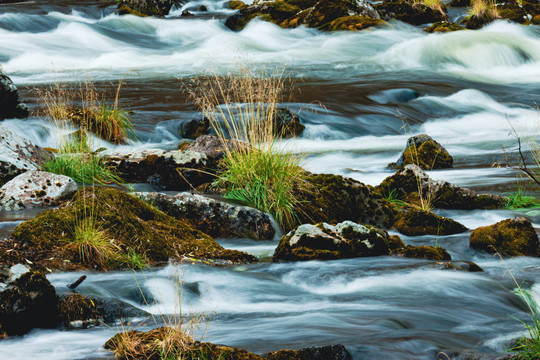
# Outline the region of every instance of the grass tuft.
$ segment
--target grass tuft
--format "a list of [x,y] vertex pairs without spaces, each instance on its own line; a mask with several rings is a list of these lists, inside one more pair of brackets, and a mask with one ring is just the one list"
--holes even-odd
[[107,235],[105,230],[101,229],[96,220],[92,215],[81,219],[75,225],[70,239],[68,240],[72,246],[76,248],[82,262],[88,264],[95,265],[101,268],[106,268],[108,264],[117,259],[117,247]]
[[468,12],[470,17],[480,17],[478,18],[485,17],[491,19],[501,18],[496,5],[493,0],[471,0],[471,5]]
[[540,207],[540,201],[534,197],[527,195],[519,187],[517,191],[506,196],[507,202],[504,208],[509,210],[516,209],[532,208],[536,208]]
[[271,214],[283,228],[291,228],[296,222],[301,203],[291,191],[296,187],[305,186],[304,171],[300,166],[303,156],[285,151],[282,145],[275,136],[275,116],[278,106],[284,99],[286,80],[282,73],[257,72],[244,67],[238,72],[222,76],[214,74],[195,80],[189,91],[195,102],[209,120],[217,135],[225,146],[225,156],[219,167],[218,179],[215,184],[225,190],[225,197],[236,200]]

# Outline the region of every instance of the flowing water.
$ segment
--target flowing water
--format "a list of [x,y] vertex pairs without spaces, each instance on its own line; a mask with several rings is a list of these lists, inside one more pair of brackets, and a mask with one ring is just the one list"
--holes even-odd
[[[310,171],[342,174],[375,185],[392,173],[385,165],[397,159],[410,133],[427,133],[443,144],[455,158],[455,168],[430,172],[430,176],[479,190],[503,194],[516,189],[519,175],[505,165],[517,164],[512,126],[520,136],[538,138],[539,115],[535,107],[540,95],[540,27],[497,22],[481,30],[428,35],[420,28],[394,22],[390,27],[354,33],[325,33],[305,28],[286,30],[262,21],[252,21],[243,32],[233,32],[224,27],[224,19],[232,13],[223,1],[199,0],[187,3],[164,19],[115,16],[114,5],[106,2],[50,1],[0,6],[0,65],[19,87],[22,96],[34,112],[40,106],[37,91],[57,82],[95,81],[98,89],[112,89],[125,76],[119,106],[132,110],[139,140],[123,146],[174,149],[182,139],[178,132],[183,122],[201,117],[182,88],[191,78],[207,71],[224,72],[241,63],[255,67],[286,68],[300,90],[288,107],[299,113],[307,128],[302,136],[288,142],[288,150],[307,153],[304,166]],[[219,241],[226,247],[244,250],[261,257],[261,263],[229,268],[216,268],[200,265],[167,266],[150,271],[91,274],[78,289],[81,293],[119,298],[156,315],[156,323],[160,323],[160,314],[177,313],[180,301],[182,314],[211,314],[205,326],[207,340],[259,352],[316,345],[343,343],[356,359],[434,359],[438,351],[480,351],[493,359],[507,348],[510,340],[520,335],[525,327],[516,319],[528,320],[527,307],[513,294],[514,286],[506,267],[540,297],[540,260],[524,257],[507,260],[505,264],[493,256],[470,250],[467,233],[450,236],[401,237],[408,244],[442,245],[457,260],[473,260],[486,271],[479,273],[442,271],[428,261],[388,257],[273,264],[270,259],[277,242],[257,242],[241,239]],[[100,346],[120,328],[113,326],[71,331],[35,330],[26,336],[0,341],[0,359],[91,359],[111,356]],[[525,216],[540,226],[539,212],[500,211],[440,211],[473,229],[515,216]],[[5,120],[3,124],[43,146],[58,146],[58,131],[39,116],[23,120]],[[6,236],[18,223],[36,214],[34,213],[0,214],[0,236]],[[49,278],[59,290],[80,276],[76,273],[50,274]],[[191,19],[178,16],[185,8],[197,15]],[[142,329],[152,325],[135,323],[129,326]],[[206,5],[210,12],[197,12],[199,5]],[[452,16],[457,20],[464,15],[456,11]],[[144,297],[156,302],[146,306]],[[177,297],[182,282],[182,301]]]

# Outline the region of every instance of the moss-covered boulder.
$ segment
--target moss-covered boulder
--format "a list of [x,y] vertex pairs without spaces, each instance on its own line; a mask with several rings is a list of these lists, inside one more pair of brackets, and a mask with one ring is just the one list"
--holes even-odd
[[229,9],[238,10],[239,10],[249,7],[244,2],[237,0],[231,0],[233,1],[229,1],[228,5],[227,5]]
[[168,14],[170,10],[174,4],[179,3],[179,1],[175,0],[121,0],[118,4],[118,11],[120,15],[132,15],[144,17],[149,16],[153,16],[162,17]]
[[471,0],[453,0],[447,5],[450,7],[469,7],[471,3]]
[[55,328],[58,322],[58,298],[54,288],[40,271],[30,270],[9,283],[7,287],[0,292],[0,338],[10,335],[22,335],[34,328]]
[[397,254],[405,257],[412,258],[417,258],[438,261],[442,261],[451,260],[451,256],[444,248],[440,247],[427,246],[423,245],[417,246],[411,246],[409,245],[398,251]]
[[171,258],[180,260],[184,258],[206,260],[222,264],[240,263],[256,261],[254,257],[243,252],[224,249],[208,235],[193,229],[181,221],[173,218],[152,207],[136,197],[111,188],[92,187],[79,191],[70,203],[59,209],[45,211],[35,218],[17,226],[8,240],[0,242],[0,264],[11,264],[30,261],[42,269],[51,269],[68,270],[85,268],[100,270],[131,267],[137,267],[142,263],[153,263],[166,262]]
[[[241,30],[246,26],[248,22],[255,18],[271,22],[285,28],[293,28],[303,25],[324,30],[359,30],[372,26],[381,24],[381,22],[365,19],[364,17],[375,19],[381,18],[378,13],[371,4],[364,0],[276,0],[274,1],[260,1],[240,10],[226,20],[226,26],[235,31]],[[357,16],[363,18],[349,18],[352,16]],[[356,26],[352,25],[356,22]]]
[[521,217],[513,219],[507,219],[492,225],[478,228],[472,231],[470,238],[470,247],[476,249],[485,251],[491,253],[497,252],[506,257],[525,256],[540,257],[540,244],[537,234],[530,221]]
[[302,124],[299,116],[293,113],[287,108],[277,108],[273,118],[274,125],[273,133],[277,137],[288,138],[295,137],[301,135],[305,128],[305,125]]
[[320,30],[327,31],[357,31],[366,29],[371,27],[380,26],[387,23],[383,20],[367,16],[353,15],[350,16],[346,16],[336,19],[331,22],[324,25],[320,27]]
[[425,170],[449,168],[453,167],[453,158],[443,146],[428,135],[424,134],[420,134],[409,138],[406,146],[397,162],[389,164],[389,167],[398,168],[402,168],[407,165],[414,164]]
[[271,360],[343,360],[352,360],[352,357],[343,345],[340,344],[336,345],[330,345],[318,347],[312,347],[293,350],[287,349],[269,352],[262,355],[264,359]]
[[462,30],[466,30],[466,29],[458,24],[452,22],[446,21],[441,21],[443,22],[438,22],[432,25],[425,29],[426,32],[431,33],[435,33],[437,32],[442,33],[458,31]]
[[442,3],[440,7],[431,7],[427,6],[422,3],[412,3],[405,1],[396,1],[393,0],[389,1],[385,1],[374,6],[380,14],[381,18],[388,21],[393,19],[405,22],[414,25],[419,25],[429,23],[434,23],[447,20],[446,11],[446,7]]
[[323,222],[315,225],[307,224],[302,225],[282,237],[273,257],[274,262],[283,260],[290,261],[323,260],[330,260],[348,258],[386,255],[390,254],[390,249],[389,244],[391,241],[387,232],[372,226],[367,226],[354,223],[350,221],[346,221],[333,226]]
[[353,179],[331,174],[307,174],[306,179],[307,186],[300,189],[295,190],[301,209],[298,213],[299,222],[312,224],[322,222],[335,223],[350,220],[354,222],[372,225],[384,228],[389,228],[393,225],[396,212],[392,206],[380,193],[376,192],[373,188]]
[[508,200],[503,196],[491,194],[479,194],[470,189],[457,186],[448,182],[439,180],[433,180],[421,169],[418,166],[410,164],[386,179],[378,186],[375,188],[374,192],[385,196],[391,195],[407,203],[420,205],[420,198],[425,202],[429,202],[433,208],[452,209],[503,209]]
[[418,209],[411,209],[400,213],[394,226],[400,233],[410,236],[425,235],[448,235],[462,233],[468,229],[463,225],[450,218],[440,216],[430,211]]

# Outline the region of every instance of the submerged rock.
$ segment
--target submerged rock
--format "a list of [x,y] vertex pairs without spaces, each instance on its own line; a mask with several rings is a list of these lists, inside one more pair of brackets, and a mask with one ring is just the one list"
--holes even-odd
[[461,187],[441,180],[433,180],[421,169],[415,165],[410,164],[386,179],[376,188],[375,192],[381,194],[387,195],[391,193],[396,197],[408,203],[418,204],[421,196],[426,201],[431,203],[431,207],[446,209],[500,209],[504,207],[507,201],[505,197],[499,195],[489,194],[479,194],[470,189]]
[[21,101],[16,87],[8,76],[2,73],[0,68],[0,120],[11,118],[24,118],[28,117],[29,113],[28,107],[23,103]]
[[417,258],[430,260],[439,261],[451,260],[451,256],[444,248],[440,247],[427,246],[423,245],[417,246],[411,246],[409,245],[397,251],[396,254],[406,257],[411,258]]
[[409,138],[406,146],[397,162],[389,164],[389,167],[400,168],[410,164],[414,164],[425,170],[441,169],[446,168],[451,168],[453,164],[453,158],[443,146],[428,135],[424,134],[420,134]]
[[293,137],[300,136],[304,129],[305,129],[305,125],[302,124],[298,115],[294,114],[287,108],[277,108],[274,117],[274,135],[278,137],[288,138]]
[[431,7],[427,6],[422,3],[411,3],[407,1],[399,1],[389,0],[375,5],[375,9],[380,13],[382,19],[387,20],[395,19],[401,21],[414,25],[419,25],[429,23],[434,23],[447,20],[446,11],[446,7],[442,4],[438,7]]
[[145,17],[148,16],[155,16],[162,17],[169,14],[169,12],[173,5],[174,5],[180,2],[176,0],[121,0],[118,4],[118,11],[120,15],[133,15]]
[[41,272],[31,270],[22,274],[8,284],[6,288],[0,291],[0,338],[11,335],[22,335],[34,328],[52,328],[56,327],[58,320],[58,298],[54,288]]
[[187,193],[180,193],[174,196],[167,195],[159,193],[136,193],[135,195],[158,209],[175,218],[184,221],[193,228],[200,230],[214,237],[225,238],[231,237],[240,238],[248,238],[262,240],[270,240],[274,238],[275,233],[270,216],[262,211],[246,206],[232,204],[199,195]]
[[190,120],[183,123],[180,130],[183,138],[192,139],[196,139],[201,136],[210,134],[210,121],[205,117],[199,120]]
[[[230,264],[256,261],[255,257],[240,251],[224,249],[208,235],[193,229],[181,221],[173,218],[150,206],[136,197],[111,188],[92,187],[79,191],[70,203],[59,209],[45,211],[36,217],[17,226],[9,239],[0,242],[0,264],[11,264],[30,261],[38,268],[45,269],[73,270],[83,268],[101,270],[136,267],[142,262],[149,264],[167,262],[170,258],[175,259],[203,260],[217,264]],[[81,234],[85,234],[89,241],[81,241]]]
[[28,140],[16,134],[12,131],[5,127],[0,125],[0,185],[4,184],[18,175],[31,170],[38,170],[44,162],[53,157],[50,152],[35,145]]
[[322,222],[335,223],[350,220],[354,222],[372,225],[384,228],[390,228],[393,224],[396,213],[391,204],[371,187],[350,178],[329,174],[309,174],[305,177],[308,187],[296,190],[298,199],[301,204],[301,210],[298,215],[300,223],[317,223]]
[[269,352],[262,355],[263,358],[269,360],[352,360],[350,353],[346,350],[345,346],[339,344],[337,345],[330,345],[318,347],[312,347],[293,350],[286,349],[277,351]]
[[400,213],[394,227],[401,233],[408,236],[427,235],[448,235],[462,233],[468,229],[463,225],[450,218],[438,216],[434,212],[417,209],[412,209]]
[[18,210],[36,208],[42,208],[59,205],[61,201],[73,195],[78,189],[77,183],[72,179],[66,176],[39,171],[29,171],[16,177],[8,182],[0,188],[0,210]]
[[440,33],[453,32],[455,31],[466,30],[466,29],[458,24],[451,22],[445,21],[441,21],[443,22],[438,22],[432,25],[425,29],[426,32],[431,33],[439,32]]
[[134,183],[147,182],[168,190],[177,190],[181,191],[190,189],[211,181],[215,177],[209,174],[209,170],[216,164],[204,154],[199,152],[187,150],[180,151],[155,149],[127,149],[123,150],[106,151],[102,153],[102,157],[104,164],[117,172],[122,173],[121,178],[126,181]]
[[507,219],[492,225],[478,228],[472,231],[470,238],[470,247],[476,249],[485,251],[491,253],[497,252],[506,257],[525,256],[540,257],[540,245],[538,237],[530,221],[522,217],[513,219]]
[[273,257],[274,261],[285,260],[289,261],[322,260],[330,260],[348,258],[386,255],[390,254],[390,237],[387,232],[372,226],[367,226],[354,223],[350,221],[345,221],[334,226],[326,223],[320,223],[315,225],[307,224],[302,225],[282,237]]

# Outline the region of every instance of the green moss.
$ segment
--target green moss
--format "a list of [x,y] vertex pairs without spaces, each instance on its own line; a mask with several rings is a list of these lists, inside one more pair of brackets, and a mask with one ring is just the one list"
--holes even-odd
[[[413,5],[411,3],[404,1],[386,1],[373,6],[379,11],[379,12],[384,19],[395,19],[414,25],[419,25],[429,23],[433,23],[448,20],[445,13],[431,8],[419,3]],[[443,6],[443,11],[447,10]]]
[[[9,255],[0,250],[0,263],[8,264],[17,259],[27,259],[44,268],[57,269],[70,269],[90,266],[81,259],[79,252],[74,250],[70,242],[75,226],[85,219],[92,218],[117,247],[119,256],[127,257],[131,250],[146,258],[150,263],[165,262],[172,258],[177,258],[187,254],[194,258],[242,262],[256,260],[251,255],[233,250],[225,250],[209,236],[188,226],[181,221],[170,217],[132,196],[111,188],[92,187],[79,191],[68,205],[59,209],[45,211],[34,219],[25,222],[16,227],[10,239],[0,243],[0,247],[14,247],[18,249],[14,254]],[[122,261],[104,264],[102,268],[94,264],[100,270],[126,267],[126,263]]]
[[477,228],[471,233],[470,240],[470,247],[492,253],[498,252],[502,255],[507,257],[522,256],[531,256],[536,257],[540,256],[540,244],[536,233],[530,222],[522,218],[504,220],[493,225]]
[[444,148],[433,141],[426,141],[417,147],[413,146],[407,148],[404,153],[404,157],[403,166],[410,164],[415,164],[422,169],[427,170],[447,168],[451,168],[453,164],[453,158]]
[[84,321],[93,320],[97,321],[100,317],[95,304],[92,300],[78,293],[72,293],[60,298],[59,305],[60,320],[65,326],[69,326],[70,322],[77,321]]
[[405,257],[414,258],[429,259],[427,260],[442,261],[451,260],[451,256],[445,249],[441,247],[425,246],[424,245],[418,246],[411,246],[409,245],[400,251],[400,254]]
[[150,15],[144,14],[142,13],[133,9],[127,5],[125,4],[119,4],[118,9],[119,16],[120,15],[132,15],[142,17],[146,17]]
[[468,228],[450,218],[441,217],[429,211],[421,210],[409,210],[401,213],[393,226],[402,234],[410,236],[425,235],[450,235],[465,232]]
[[338,18],[334,20],[319,27],[320,30],[327,31],[357,31],[362,30],[367,28],[382,25],[387,23],[380,19],[376,19],[366,16],[352,15]]
[[248,7],[244,2],[237,0],[231,0],[233,1],[229,1],[228,6],[229,9],[238,10],[244,9]]
[[455,23],[450,22],[446,21],[441,21],[443,22],[437,22],[425,29],[426,32],[430,33],[439,32],[443,33],[447,32],[451,32],[463,30],[467,30],[465,28]]

